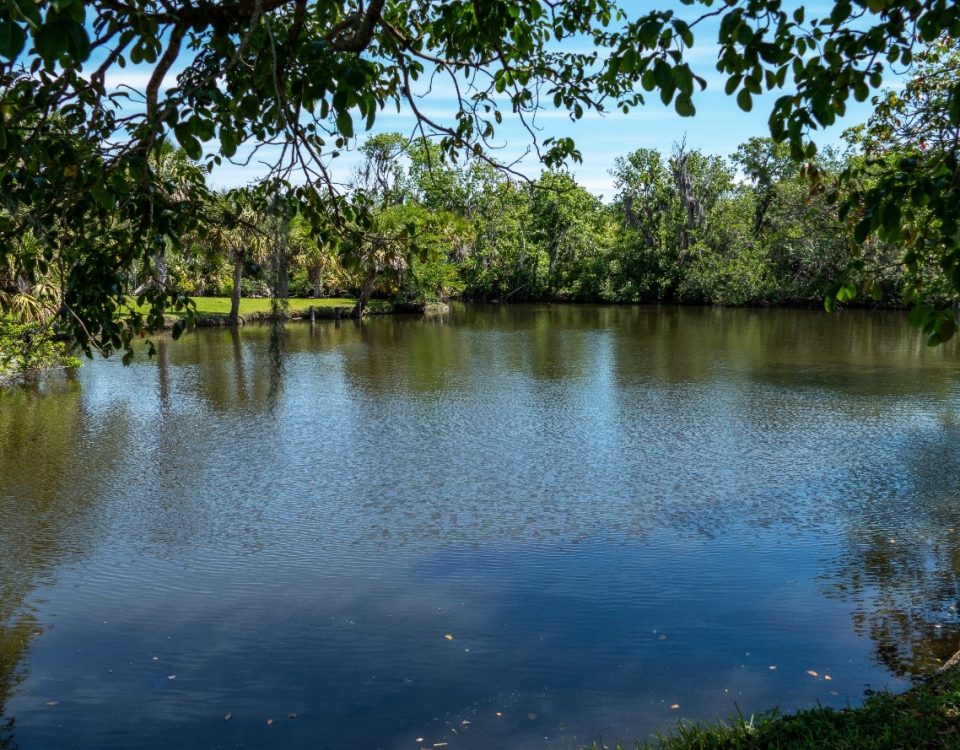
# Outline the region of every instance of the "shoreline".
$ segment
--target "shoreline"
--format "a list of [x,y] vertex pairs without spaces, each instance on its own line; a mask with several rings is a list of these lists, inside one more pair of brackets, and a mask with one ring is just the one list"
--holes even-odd
[[[897,694],[886,692],[867,693],[862,706],[839,709],[818,707],[785,714],[776,709],[746,717],[741,714],[725,720],[705,722],[681,719],[671,734],[659,735],[652,741],[637,741],[634,746],[639,750],[895,750],[911,748],[939,749],[960,748],[960,650],[931,674],[917,678],[905,692]],[[588,750],[606,750],[606,745],[595,741]],[[626,750],[626,746],[617,743],[616,750]]]
[[[278,315],[271,311],[257,310],[239,314],[237,321],[230,320],[228,313],[210,312],[198,312],[191,323],[194,328],[242,326],[247,324],[266,323],[274,321],[348,320],[353,319],[352,313],[353,305],[310,305],[305,307],[296,307]],[[387,315],[437,315],[449,312],[450,306],[444,303],[402,304],[378,300],[373,300],[364,311],[363,317]],[[164,318],[164,330],[170,330],[181,317],[167,314]]]

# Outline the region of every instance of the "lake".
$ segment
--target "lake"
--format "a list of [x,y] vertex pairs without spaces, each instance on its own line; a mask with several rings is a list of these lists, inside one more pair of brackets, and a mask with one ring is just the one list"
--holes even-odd
[[558,748],[650,737],[684,719],[705,720],[772,708],[859,705],[866,688],[901,690],[960,646],[960,347],[929,349],[900,313],[518,305],[457,307],[441,318],[402,317],[197,331],[124,368],[117,358],[86,363],[76,376],[0,393],[0,726],[0,746],[11,748],[408,748]]

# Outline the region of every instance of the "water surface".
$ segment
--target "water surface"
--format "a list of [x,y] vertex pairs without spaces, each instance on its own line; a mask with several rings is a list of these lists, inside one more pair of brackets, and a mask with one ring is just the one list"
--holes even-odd
[[76,378],[0,394],[0,725],[0,742],[18,748],[411,748],[446,742],[448,748],[553,748],[647,737],[685,718],[706,719],[769,708],[859,704],[865,689],[901,689],[960,645],[960,348],[927,349],[899,314],[615,307],[462,306],[443,318],[380,318],[367,321],[200,331],[174,343],[161,339],[156,360],[88,362]]

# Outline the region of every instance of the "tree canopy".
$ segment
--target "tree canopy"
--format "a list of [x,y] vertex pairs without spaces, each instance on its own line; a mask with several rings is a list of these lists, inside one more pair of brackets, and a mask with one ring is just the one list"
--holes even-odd
[[[187,300],[162,279],[165,251],[203,224],[224,218],[211,212],[203,174],[229,160],[266,159],[270,166],[259,193],[292,202],[320,240],[345,234],[356,246],[372,219],[360,192],[348,197],[331,176],[329,162],[387,107],[408,108],[422,137],[434,139],[441,155],[467,154],[504,170],[488,144],[505,116],[527,125],[532,145],[548,168],[580,156],[570,138],[538,138],[530,118],[544,104],[566,110],[577,120],[588,110],[629,112],[653,93],[683,116],[695,114],[695,93],[707,85],[687,55],[695,41],[719,45],[716,69],[726,76],[725,90],[746,111],[763,91],[782,91],[769,116],[770,133],[797,160],[815,156],[812,133],[844,114],[850,97],[862,101],[883,84],[884,71],[913,63],[915,45],[960,35],[960,9],[950,0],[835,0],[826,15],[815,19],[802,5],[786,8],[780,0],[685,0],[682,5],[634,14],[610,0],[437,1],[245,0],[1,0],[0,13],[0,267],[12,257],[19,276],[28,284],[53,274],[59,283],[58,319],[85,349],[129,348],[135,334],[158,324],[165,310],[185,308]],[[930,215],[917,256],[939,263],[955,289],[960,288],[956,147],[934,148],[930,139],[864,166],[864,189],[842,199],[862,241],[875,232],[883,241],[911,240],[903,207]],[[442,77],[456,93],[456,110],[446,122],[432,117],[414,91]],[[942,84],[940,112],[952,126],[960,122],[960,84],[955,76]],[[109,86],[108,77],[130,65],[147,66],[143,89]],[[170,173],[157,158],[172,137],[192,160]],[[138,306],[127,305],[133,268],[149,268],[156,284],[139,285]],[[953,331],[936,309],[922,312],[924,327],[942,339]],[[843,281],[837,291],[841,299],[858,291]]]

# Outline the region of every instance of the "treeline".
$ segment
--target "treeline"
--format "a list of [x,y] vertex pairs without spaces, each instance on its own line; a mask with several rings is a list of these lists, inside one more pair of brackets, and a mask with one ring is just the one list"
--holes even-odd
[[[211,229],[168,251],[165,271],[182,292],[193,295],[294,296],[352,295],[365,302],[374,296],[407,303],[459,299],[486,301],[555,300],[590,302],[670,302],[739,305],[819,304],[851,275],[877,304],[907,304],[907,280],[894,248],[877,243],[857,244],[826,189],[817,189],[809,175],[825,186],[860,155],[827,151],[802,170],[785,147],[764,138],[752,138],[727,159],[676,145],[670,155],[642,148],[617,159],[612,174],[616,196],[608,203],[592,195],[566,172],[546,172],[533,182],[515,179],[480,162],[452,166],[431,144],[390,134],[373,136],[361,147],[362,158],[351,189],[372,210],[373,225],[365,234],[320,240],[301,217],[244,205],[242,190],[220,196],[241,219],[230,228]],[[947,295],[933,286],[926,293]]]
[[[958,158],[955,84],[960,51],[955,40],[946,36],[927,45],[914,59],[913,75],[901,91],[876,97],[869,121],[844,133],[845,148],[799,155],[768,138],[751,138],[725,159],[676,144],[668,155],[642,147],[617,159],[611,173],[614,193],[608,202],[594,196],[565,171],[548,171],[529,182],[477,158],[456,163],[437,142],[394,134],[373,135],[359,147],[359,164],[344,192],[318,206],[285,181],[217,193],[208,191],[202,166],[167,139],[148,158],[159,189],[143,198],[151,207],[151,221],[171,224],[144,259],[107,254],[127,276],[114,290],[129,310],[106,309],[111,348],[121,346],[124,332],[117,320],[131,310],[145,329],[163,326],[163,312],[183,310],[189,295],[232,296],[231,317],[238,316],[240,297],[353,296],[359,315],[372,297],[413,304],[458,298],[481,301],[675,302],[697,304],[750,305],[863,303],[913,306],[911,320],[935,343],[948,339],[958,328],[954,302],[960,279],[957,226],[950,197]],[[113,270],[76,258],[70,239],[50,240],[63,227],[29,224],[0,268],[0,313],[11,323],[58,320],[63,326],[84,326],[67,299],[85,299]],[[115,251],[131,221],[110,213],[101,230]],[[920,170],[933,176],[918,186],[910,182]]]

